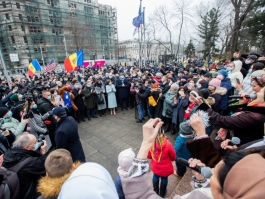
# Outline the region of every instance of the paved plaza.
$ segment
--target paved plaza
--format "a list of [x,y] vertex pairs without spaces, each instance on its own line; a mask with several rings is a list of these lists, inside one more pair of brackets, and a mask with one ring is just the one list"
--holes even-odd
[[[117,115],[111,115],[107,112],[106,116],[96,118],[92,118],[91,121],[82,122],[78,125],[79,127],[79,133],[81,140],[82,145],[86,156],[86,160],[90,162],[95,162],[100,164],[106,168],[114,179],[117,174],[118,161],[117,158],[119,153],[123,150],[127,148],[132,148],[137,155],[142,139],[142,124],[137,124],[135,118],[135,114],[134,109],[122,111],[119,110],[117,111]],[[174,137],[169,133],[165,135],[167,135],[172,142]],[[146,117],[147,122],[148,117]]]

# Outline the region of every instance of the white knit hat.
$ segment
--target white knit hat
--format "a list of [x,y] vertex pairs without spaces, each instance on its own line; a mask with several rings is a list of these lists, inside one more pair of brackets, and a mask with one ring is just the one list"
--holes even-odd
[[134,157],[135,159],[135,154],[131,148],[129,148],[121,152],[120,153],[118,157],[118,163],[121,168],[126,171],[128,171],[132,164]]
[[251,75],[251,77],[257,77],[261,75],[264,75],[265,73],[265,71],[263,70],[258,70],[254,71]]

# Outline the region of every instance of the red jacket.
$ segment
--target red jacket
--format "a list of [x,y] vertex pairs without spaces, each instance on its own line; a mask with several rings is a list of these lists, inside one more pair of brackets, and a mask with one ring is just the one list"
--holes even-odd
[[[162,147],[162,155],[160,159],[160,162],[158,162],[152,159],[150,150],[148,153],[148,158],[151,159],[151,169],[156,175],[160,176],[167,177],[174,173],[174,169],[172,164],[173,163],[171,162],[176,160],[176,153],[171,143],[165,138],[165,141]],[[155,159],[158,160],[159,155],[161,151],[160,145],[156,144],[155,147],[156,148],[156,152],[154,152]]]

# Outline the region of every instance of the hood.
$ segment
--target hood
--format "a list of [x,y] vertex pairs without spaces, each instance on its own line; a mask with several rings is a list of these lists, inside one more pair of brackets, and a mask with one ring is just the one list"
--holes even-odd
[[40,153],[33,151],[26,150],[22,149],[12,148],[6,152],[4,158],[3,166],[8,168],[13,166],[19,162],[27,158],[28,157],[40,157],[41,155]]
[[[61,188],[63,184],[70,176],[73,171],[73,170],[63,176],[56,178],[52,178],[47,176],[43,177],[39,180],[39,185],[38,183],[37,191],[41,193],[44,197],[45,198],[53,197],[57,197],[59,194],[61,190]],[[74,163],[76,167],[75,169],[77,169],[81,164],[81,162],[76,162]]]
[[[231,169],[228,173],[226,177],[224,182],[223,195],[224,199],[232,199],[236,198],[245,199],[264,198],[265,193],[264,189],[265,183],[265,175],[264,177],[265,169],[265,160],[261,155],[257,154],[250,154],[245,157],[236,163]],[[236,181],[236,186],[231,186],[232,183],[233,185]],[[253,169],[253,165],[255,165],[255,169]],[[251,172],[245,172],[249,170]]]
[[209,97],[206,99],[204,99],[204,102],[211,106],[212,105],[215,103],[215,99],[213,97]]
[[234,62],[235,67],[234,70],[230,71],[230,74],[238,72],[240,72],[240,71],[242,67],[242,62],[239,60],[235,61]]
[[232,83],[231,82],[230,78],[227,77],[225,78],[221,81],[221,85],[223,83],[230,83],[228,82]]
[[75,198],[82,199],[89,199],[87,198],[96,199],[117,199],[119,198],[112,178],[109,173],[105,168],[100,165],[96,163],[84,163],[75,170],[68,179],[63,185],[60,193],[58,199],[71,199]]
[[215,92],[210,95],[218,94],[221,95],[225,95],[227,93],[227,89],[222,87],[217,87],[215,91],[213,91]]

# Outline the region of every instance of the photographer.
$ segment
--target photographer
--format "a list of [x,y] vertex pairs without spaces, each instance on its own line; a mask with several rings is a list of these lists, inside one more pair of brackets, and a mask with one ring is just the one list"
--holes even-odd
[[3,118],[4,122],[4,124],[0,127],[5,129],[10,130],[17,136],[21,134],[24,130],[27,123],[28,123],[28,119],[23,119],[23,117],[21,118],[21,122],[20,122],[16,119],[12,117],[13,113],[8,108],[4,107],[0,107],[0,118]]
[[[18,176],[20,185],[20,195],[19,193],[20,198],[35,199],[40,195],[36,192],[36,188],[38,179],[46,174],[44,163],[47,156],[46,151],[46,144],[45,140],[40,148],[40,153],[36,151],[39,144],[37,141],[35,136],[28,133],[22,133],[17,139],[14,143],[12,148],[6,152],[4,158],[3,167],[12,171],[16,172]],[[18,169],[20,166],[20,170]]]

